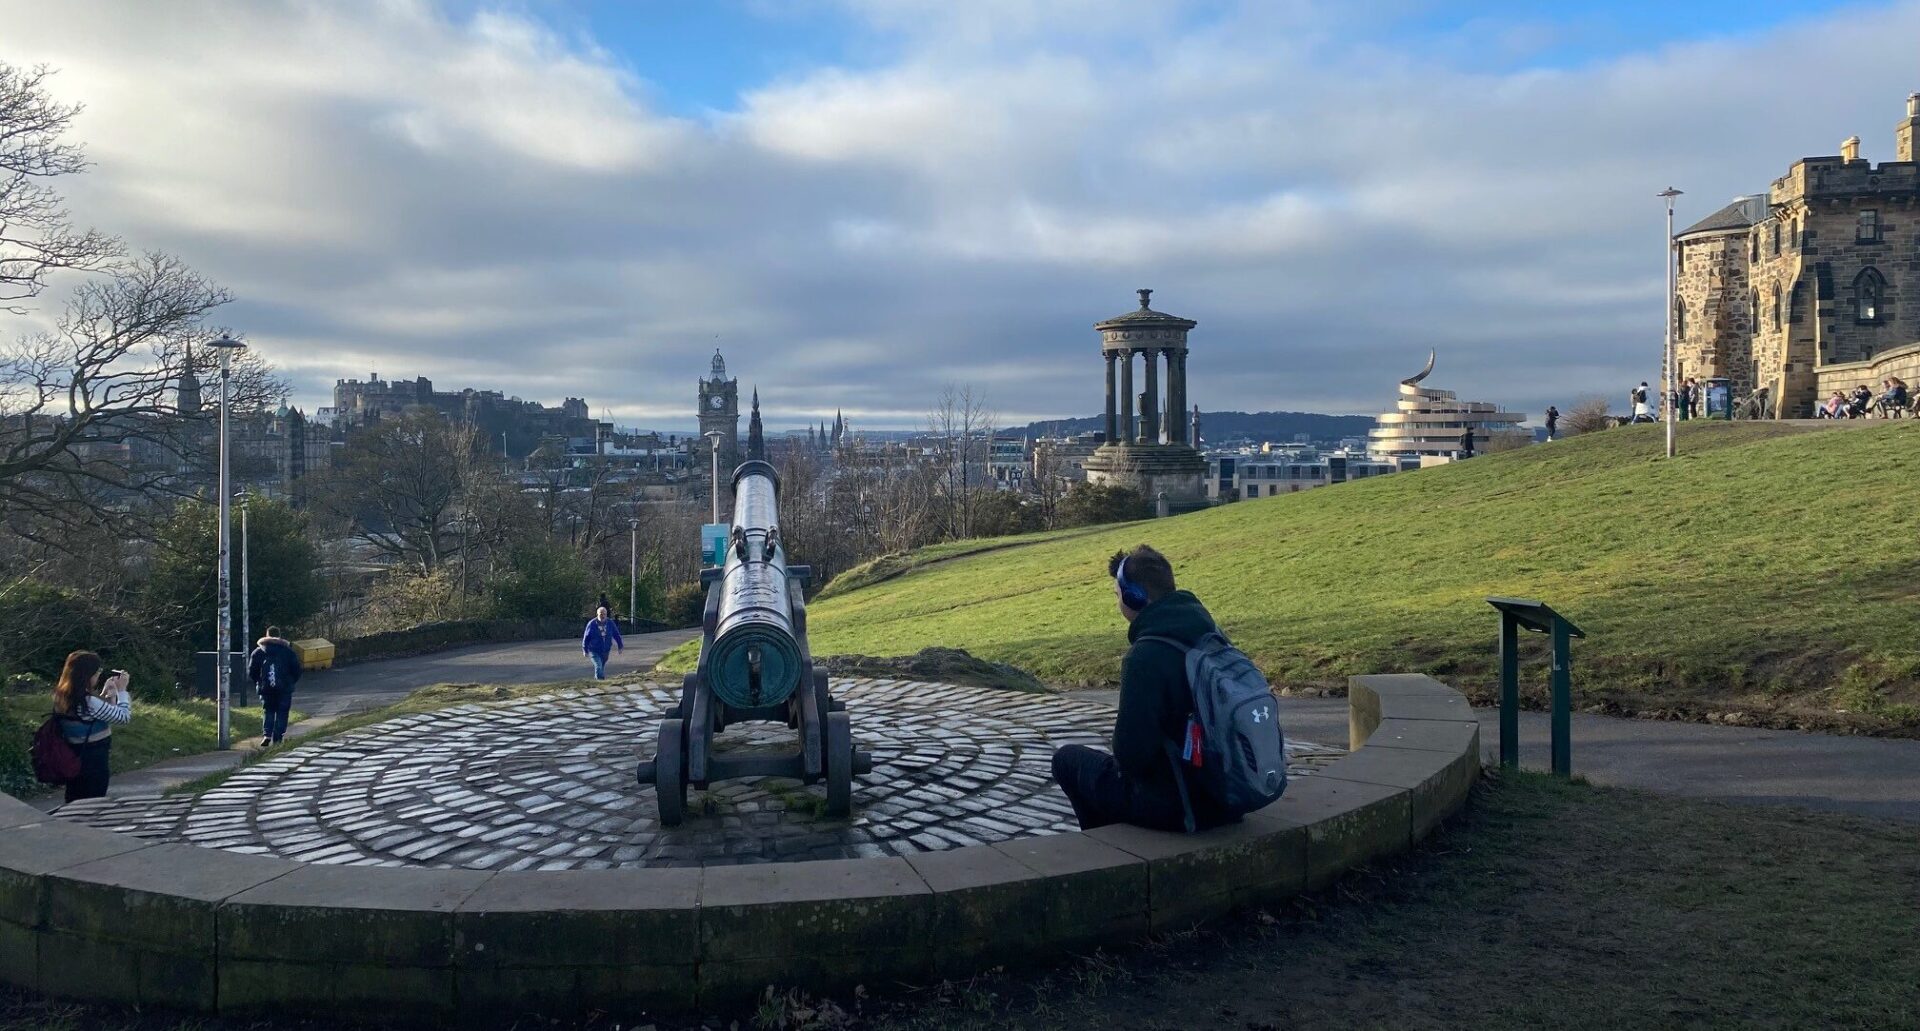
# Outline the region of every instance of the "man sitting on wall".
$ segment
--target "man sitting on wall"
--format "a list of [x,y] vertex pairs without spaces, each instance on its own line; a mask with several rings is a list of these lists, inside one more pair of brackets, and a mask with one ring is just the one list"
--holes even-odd
[[[1112,755],[1083,745],[1065,745],[1054,754],[1052,774],[1070,801],[1083,830],[1120,822],[1165,830],[1185,830],[1184,809],[1166,743],[1181,741],[1195,707],[1187,674],[1185,653],[1164,642],[1141,638],[1167,638],[1189,647],[1217,629],[1213,618],[1192,593],[1176,589],[1170,562],[1152,547],[1142,545],[1109,560],[1119,612],[1128,623],[1130,647],[1122,663],[1121,692],[1112,737]],[[1204,792],[1191,792],[1195,826],[1204,827],[1229,822],[1235,818]]]

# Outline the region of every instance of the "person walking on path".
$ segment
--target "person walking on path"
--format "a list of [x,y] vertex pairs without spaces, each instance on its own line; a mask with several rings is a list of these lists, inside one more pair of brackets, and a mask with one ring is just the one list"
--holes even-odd
[[53,694],[54,714],[59,720],[62,734],[80,760],[80,775],[65,785],[65,802],[104,797],[109,786],[112,725],[130,723],[131,714],[130,677],[125,671],[105,671],[99,654],[82,650],[68,654]]
[[1545,425],[1547,441],[1554,441],[1557,437],[1557,425],[1560,414],[1556,406],[1549,405],[1545,413]]
[[1472,428],[1468,427],[1463,432],[1461,438],[1461,459],[1467,459],[1475,456],[1475,438]]
[[595,680],[605,679],[607,660],[614,649],[625,650],[618,624],[610,618],[609,609],[604,605],[597,609],[596,616],[586,624],[582,640],[583,653],[592,660]]
[[[1129,552],[1117,553],[1109,560],[1120,615],[1127,621],[1130,647],[1122,661],[1120,696],[1111,740],[1112,754],[1082,745],[1063,745],[1052,757],[1052,775],[1071,803],[1082,830],[1123,822],[1163,830],[1185,830],[1185,815],[1168,746],[1184,738],[1195,701],[1187,674],[1185,653],[1153,638],[1171,639],[1189,647],[1217,629],[1212,617],[1191,592],[1175,589],[1173,570],[1163,555],[1143,544]],[[1214,826],[1234,819],[1204,792],[1191,793],[1196,827]]]
[[281,637],[279,627],[269,626],[250,656],[248,676],[261,698],[263,710],[263,736],[260,747],[270,747],[281,743],[286,731],[294,689],[303,671],[302,663],[290,642]]

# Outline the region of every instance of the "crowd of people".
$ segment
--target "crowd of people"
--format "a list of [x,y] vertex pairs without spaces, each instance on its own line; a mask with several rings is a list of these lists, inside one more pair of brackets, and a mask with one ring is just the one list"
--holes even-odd
[[1821,419],[1898,418],[1910,412],[1920,415],[1920,409],[1905,382],[1898,377],[1888,376],[1881,381],[1881,389],[1877,394],[1868,384],[1861,384],[1850,392],[1834,391],[1824,403],[1816,406],[1815,417]]

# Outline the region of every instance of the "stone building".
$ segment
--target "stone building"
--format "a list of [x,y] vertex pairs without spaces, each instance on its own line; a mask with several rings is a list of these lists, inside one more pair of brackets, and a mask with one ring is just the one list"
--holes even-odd
[[611,426],[593,421],[585,400],[571,396],[555,407],[490,390],[437,391],[431,379],[383,380],[376,373],[367,381],[337,379],[333,394],[332,423],[337,432],[348,433],[416,408],[436,410],[450,421],[471,423],[487,447],[501,446],[504,457],[520,459],[557,440],[595,442],[611,432]]
[[[1203,481],[1208,469],[1205,460],[1193,445],[1187,418],[1187,335],[1197,322],[1150,309],[1151,290],[1141,288],[1139,309],[1096,323],[1106,367],[1105,441],[1083,464],[1089,483],[1127,486],[1139,491],[1151,504],[1164,492],[1170,511],[1192,510],[1207,505]],[[1134,394],[1135,358],[1144,359],[1141,392]],[[1164,360],[1167,377],[1163,388],[1158,373]]]
[[1908,97],[1906,116],[1895,128],[1895,159],[1876,165],[1862,157],[1859,137],[1848,138],[1837,156],[1801,158],[1763,194],[1739,198],[1675,236],[1677,281],[1673,319],[1679,377],[1728,377],[1738,398],[1764,387],[1774,417],[1808,417],[1816,399],[1834,388],[1868,384],[1920,361],[1920,170],[1915,153],[1916,132],[1920,130],[1920,92]]

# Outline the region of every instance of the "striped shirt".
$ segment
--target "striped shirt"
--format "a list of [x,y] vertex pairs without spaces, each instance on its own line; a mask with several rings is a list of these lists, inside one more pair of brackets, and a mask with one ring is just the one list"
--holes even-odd
[[70,744],[92,743],[110,738],[113,724],[128,724],[131,717],[130,702],[124,695],[122,701],[112,703],[92,694],[86,696],[82,713],[78,716],[62,715],[61,730]]

